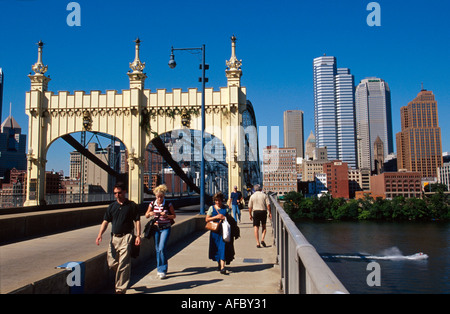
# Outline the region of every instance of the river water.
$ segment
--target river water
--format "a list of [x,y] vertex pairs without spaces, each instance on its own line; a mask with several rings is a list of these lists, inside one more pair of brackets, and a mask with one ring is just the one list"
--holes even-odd
[[[340,222],[329,221],[325,222],[300,222],[296,225],[351,294],[385,294],[392,293],[407,294],[411,293],[426,294],[430,293],[439,294],[450,294],[450,223],[442,223],[434,222],[426,223],[406,222],[402,223],[384,222]],[[379,264],[369,264],[374,262]]]

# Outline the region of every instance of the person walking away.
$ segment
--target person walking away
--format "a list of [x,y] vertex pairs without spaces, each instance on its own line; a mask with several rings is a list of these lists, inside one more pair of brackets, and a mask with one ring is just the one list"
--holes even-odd
[[141,242],[140,235],[141,231],[140,216],[137,204],[131,201],[126,198],[126,187],[121,183],[117,183],[114,188],[114,194],[116,201],[108,206],[95,243],[99,245],[102,240],[102,236],[110,223],[112,224],[111,235],[111,240],[108,248],[107,257],[109,268],[115,271],[115,290],[116,294],[125,294],[130,281],[131,265],[131,242],[133,238],[132,232],[136,229],[136,236],[135,245],[139,246]]
[[232,225],[230,242],[225,242],[223,238],[221,225],[218,232],[210,231],[209,252],[209,258],[218,263],[218,269],[220,273],[226,275],[227,273],[225,268],[225,264],[229,264],[234,258],[235,251],[234,250],[234,239],[239,237],[238,231],[235,231],[238,227],[231,215],[229,215],[230,211],[229,207],[223,203],[224,197],[223,192],[217,192],[213,197],[214,204],[207,210],[205,221],[208,222],[210,221],[221,222],[226,219],[229,220],[230,225]]
[[156,253],[157,267],[157,276],[161,279],[165,279],[168,269],[167,244],[171,231],[171,226],[174,222],[176,216],[173,205],[165,200],[165,195],[167,191],[167,186],[163,184],[155,188],[154,193],[156,197],[155,201],[150,203],[145,216],[147,218],[155,215],[157,219],[155,223],[156,228],[154,236]]
[[242,194],[241,192],[237,190],[237,186],[234,186],[234,190],[231,194],[230,196],[231,202],[232,211],[234,218],[236,221],[237,222],[241,222],[241,214],[239,206],[239,204],[243,199]]
[[[251,196],[249,200],[248,206],[250,218],[253,222],[254,232],[257,244],[257,248],[261,248],[261,244],[266,248],[266,244],[264,241],[266,233],[267,211],[269,214],[269,219],[272,219],[269,199],[267,195],[261,191],[261,186],[257,184],[254,187],[255,192]],[[260,224],[262,229],[261,236],[261,243],[259,240],[259,228]]]

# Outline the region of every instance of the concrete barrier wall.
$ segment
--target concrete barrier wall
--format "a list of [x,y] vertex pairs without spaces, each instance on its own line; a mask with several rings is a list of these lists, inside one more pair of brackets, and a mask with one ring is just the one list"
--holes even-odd
[[100,205],[100,206],[54,210],[49,211],[4,215],[0,217],[0,244],[19,241],[28,238],[51,234],[89,226],[101,223],[102,219],[108,205]]
[[[106,251],[83,261],[85,267],[83,293],[93,293],[98,292],[105,288],[109,285],[113,285],[114,281],[114,277],[107,264],[106,257]],[[55,270],[55,274],[29,284],[16,290],[8,293],[13,294],[70,294],[71,290],[67,283],[67,278],[70,273],[68,270]],[[205,215],[198,215],[174,225],[173,225],[168,245],[170,246],[187,237],[197,231],[204,230],[205,220]],[[143,263],[150,262],[150,258],[154,256],[155,252],[154,245],[154,238],[149,239],[143,239],[141,246],[139,258],[132,260],[132,269],[137,267]],[[144,219],[143,227],[146,221]]]
[[[105,212],[109,204],[103,204],[94,206],[59,209],[54,209],[43,211],[38,211],[14,213],[0,215],[0,244],[10,243],[20,241],[27,238],[37,237],[94,225],[101,224]],[[198,198],[192,197],[181,199],[168,199],[174,204],[175,208],[183,206],[194,205],[198,202]],[[142,214],[147,210],[148,203],[140,204],[140,210]]]

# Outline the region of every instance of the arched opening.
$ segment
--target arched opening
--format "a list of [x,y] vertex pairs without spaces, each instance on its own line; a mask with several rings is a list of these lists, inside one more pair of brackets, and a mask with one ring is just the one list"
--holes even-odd
[[[144,175],[144,184],[149,190],[153,190],[156,186],[163,183],[167,185],[169,195],[198,195],[197,189],[200,185],[201,147],[201,131],[185,128],[170,131],[160,135],[146,146],[145,155],[145,162],[143,171]],[[226,195],[228,192],[228,166],[226,160],[226,151],[225,146],[219,138],[209,133],[205,133],[205,147],[204,151],[205,163],[205,190],[206,194],[211,196],[218,191],[222,191]],[[162,142],[164,147],[160,147]]]
[[45,173],[45,199],[47,204],[79,203],[109,201],[114,200],[113,187],[117,181],[127,182],[128,165],[127,160],[128,154],[124,145],[118,138],[104,133],[84,131],[63,135],[50,143],[45,154],[47,159]]

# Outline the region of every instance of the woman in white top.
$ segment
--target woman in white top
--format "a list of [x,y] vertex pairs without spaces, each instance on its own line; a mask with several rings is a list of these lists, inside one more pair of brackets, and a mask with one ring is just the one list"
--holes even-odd
[[146,219],[152,216],[158,217],[155,223],[157,227],[154,233],[157,264],[157,276],[162,279],[165,278],[168,270],[168,263],[166,249],[166,245],[168,241],[171,230],[171,226],[174,222],[176,216],[172,203],[167,204],[165,198],[165,194],[167,191],[167,186],[163,184],[154,189],[154,193],[156,197],[156,200],[150,203],[147,211],[145,215]]

